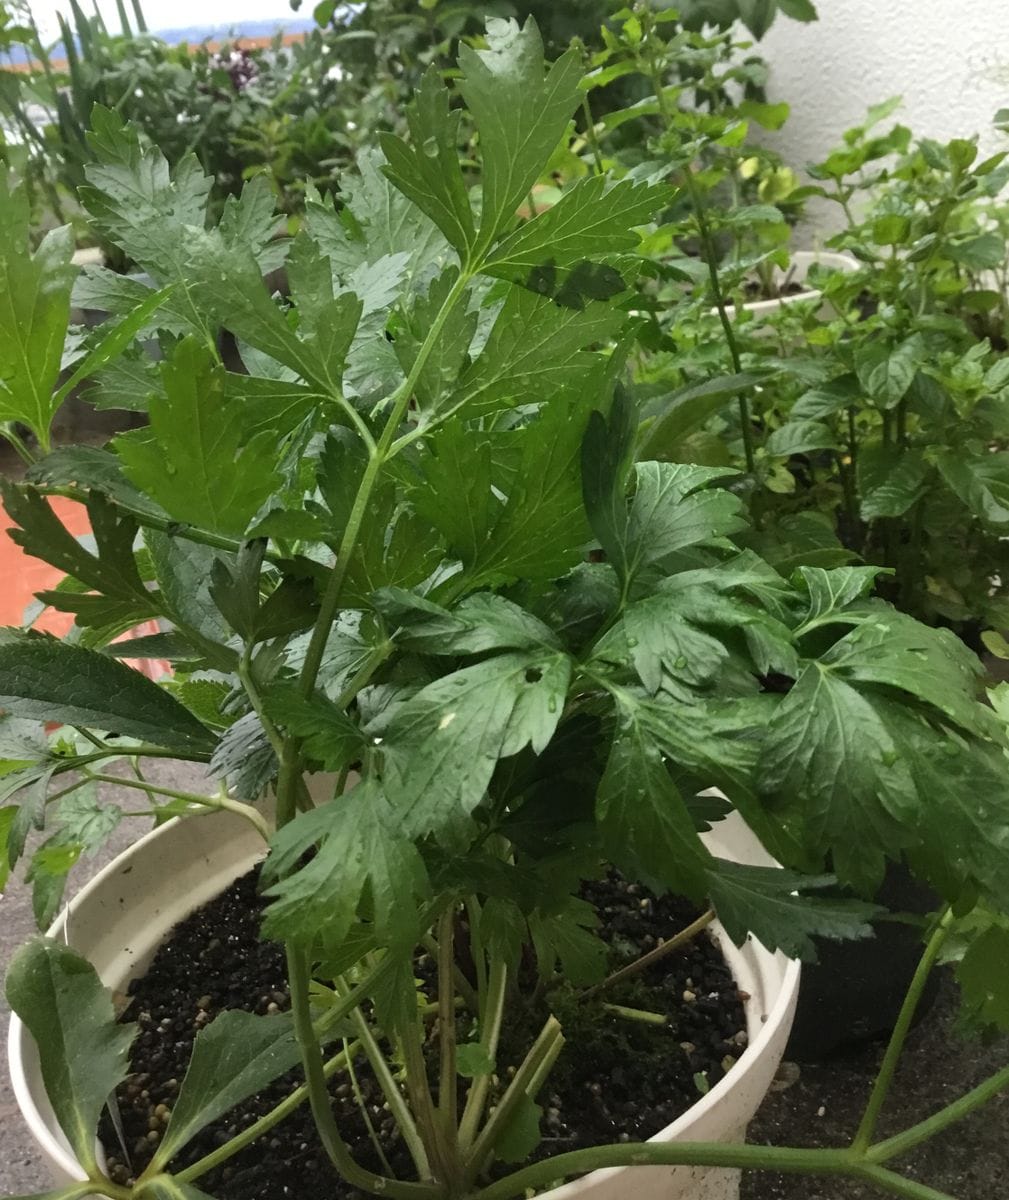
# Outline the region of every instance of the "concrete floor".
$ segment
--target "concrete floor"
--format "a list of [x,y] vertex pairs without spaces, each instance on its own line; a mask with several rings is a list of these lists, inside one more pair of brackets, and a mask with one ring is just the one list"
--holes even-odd
[[[769,1096],[750,1132],[752,1141],[805,1146],[842,1145],[856,1126],[882,1049],[872,1045],[859,1053],[787,1073],[792,1085]],[[977,1083],[1009,1059],[1009,1043],[984,1044],[962,1041],[955,1033],[952,989],[946,987],[935,1009],[912,1035],[884,1122],[885,1134],[906,1127]],[[960,1200],[992,1200],[1009,1195],[1009,1097],[1008,1093],[919,1152],[905,1165],[911,1175]],[[6,1074],[7,1007],[0,997],[0,1195],[27,1195],[49,1186],[41,1160],[17,1110]],[[743,1181],[741,1200],[867,1200],[876,1194],[864,1186],[841,1180],[815,1180],[752,1174]],[[0,975],[15,948],[33,932],[29,889],[14,881],[0,901]],[[75,867],[69,890],[75,890],[137,835],[139,822],[124,822],[103,855]],[[201,787],[201,768],[166,762],[150,764],[154,780],[194,791]],[[108,787],[104,794],[108,801],[128,808],[136,794]]]

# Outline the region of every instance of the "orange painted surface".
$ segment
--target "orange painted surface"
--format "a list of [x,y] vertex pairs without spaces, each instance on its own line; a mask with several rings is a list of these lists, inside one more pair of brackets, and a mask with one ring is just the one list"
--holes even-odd
[[[29,606],[33,603],[36,593],[54,588],[62,577],[60,572],[46,563],[27,554],[11,538],[8,532],[8,518],[0,507],[0,625],[20,625]],[[80,503],[60,497],[52,497],[48,502],[67,530],[76,536],[86,534],[89,528],[86,511]],[[61,636],[73,626],[73,615],[47,608],[33,624],[33,628]],[[127,660],[134,666],[153,679],[158,679],[170,670],[169,663],[158,660]],[[160,631],[157,622],[150,620],[123,637],[147,635]]]

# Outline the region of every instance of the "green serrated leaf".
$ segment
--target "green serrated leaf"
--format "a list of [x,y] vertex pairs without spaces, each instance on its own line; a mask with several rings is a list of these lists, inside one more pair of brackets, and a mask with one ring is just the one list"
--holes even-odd
[[318,693],[309,698],[303,696],[295,683],[281,681],[271,685],[263,693],[264,708],[270,719],[290,733],[301,739],[306,753],[323,764],[326,771],[338,771],[360,758],[367,744],[358,727],[347,715],[323,694]]
[[129,481],[154,499],[174,518],[222,534],[244,535],[254,515],[278,485],[275,437],[267,430],[245,441],[241,405],[225,398],[224,369],[214,366],[206,349],[193,340],[183,341],[163,369],[164,395],[150,398],[150,429],[132,431],[116,439],[115,446]]
[[289,1015],[259,1016],[237,1010],[223,1012],[197,1034],[186,1074],[172,1106],[171,1117],[148,1170],[156,1171],[162,1168],[203,1129],[249,1097],[257,1094],[300,1061],[300,1050]]
[[208,751],[214,746],[215,737],[170,695],[139,673],[102,654],[37,634],[24,634],[10,629],[0,631],[0,707],[17,716],[78,726],[136,738],[186,754]]
[[807,876],[784,870],[743,865],[725,860],[716,860],[716,866],[708,872],[709,897],[721,923],[737,945],[742,945],[751,933],[766,947],[809,962],[818,961],[814,937],[842,940],[868,938],[873,934],[870,921],[884,911],[877,906],[854,899],[804,894],[830,887],[836,881],[830,876]]
[[1009,930],[993,924],[978,937],[972,940],[956,971],[957,980],[961,988],[963,1008],[970,1023],[995,1029],[1003,1033],[1009,1030]]
[[474,1078],[491,1075],[495,1069],[495,1062],[485,1047],[480,1042],[459,1044],[456,1049],[456,1068],[459,1075],[465,1078]]
[[15,953],[6,978],[7,1000],[35,1038],[43,1081],[56,1118],[80,1164],[94,1177],[100,1170],[94,1153],[99,1119],[108,1098],[128,1075],[128,1053],[137,1028],[116,1022],[110,993],[104,988],[92,966],[69,948],[53,940],[37,938]]

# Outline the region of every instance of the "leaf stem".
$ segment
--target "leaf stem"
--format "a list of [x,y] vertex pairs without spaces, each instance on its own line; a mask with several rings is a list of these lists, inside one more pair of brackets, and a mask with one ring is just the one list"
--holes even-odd
[[[480,1043],[493,1063],[496,1057],[503,1017],[507,986],[507,967],[503,961],[492,957],[480,1021]],[[459,1131],[459,1143],[464,1153],[473,1143],[481,1121],[491,1081],[489,1075],[482,1075],[475,1079],[468,1094]]]
[[587,138],[592,151],[596,174],[601,175],[605,174],[605,169],[595,123],[591,110],[588,92],[583,94],[581,105],[585,122]]
[[715,920],[716,915],[713,909],[709,909],[692,923],[664,942],[637,959],[614,972],[601,982],[587,989],[581,994],[580,999],[584,1001],[594,996],[604,989],[644,971],[696,937]]
[[892,1084],[897,1065],[928,977],[946,940],[952,920],[952,913],[947,909],[940,919],[927,944],[906,994],[866,1108],[851,1146],[853,1151],[864,1154],[871,1143],[879,1117]]
[[964,1095],[923,1121],[892,1137],[874,1145],[867,1152],[870,1159],[876,1162],[881,1162],[905,1153],[935,1135],[948,1126],[964,1118],[1009,1086],[1009,1065]]
[[[177,1173],[176,1178],[183,1183],[192,1182],[220,1166],[273,1128],[303,1104],[309,1097],[308,1084],[301,1084],[273,1109],[222,1146],[208,1154],[193,1164]],[[323,1072],[327,1081],[340,1070],[348,1066],[353,1056],[360,1051],[360,1043],[354,1042],[324,1064]]]
[[225,794],[209,796],[172,789],[146,781],[142,782],[104,773],[90,771],[85,769],[85,773],[89,779],[114,786],[138,790],[151,794],[161,795],[187,803],[210,809],[230,811],[242,817],[253,825],[265,841],[269,841],[271,835],[269,827],[263,815],[251,805],[237,800]]

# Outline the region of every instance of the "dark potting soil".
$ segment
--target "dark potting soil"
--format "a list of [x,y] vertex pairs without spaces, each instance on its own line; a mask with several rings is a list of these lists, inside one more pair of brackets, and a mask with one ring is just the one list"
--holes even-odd
[[[717,946],[704,933],[630,981],[607,988],[600,1000],[668,1016],[664,1026],[609,1015],[593,1000],[579,1005],[567,989],[552,990],[550,1007],[562,1022],[567,1042],[541,1095],[543,1140],[533,1159],[607,1142],[641,1140],[653,1135],[687,1109],[731,1067],[746,1046],[744,1000]],[[128,1160],[107,1114],[100,1129],[113,1179],[124,1184],[146,1167],[158,1143],[186,1071],[196,1033],[226,1008],[263,1014],[287,1010],[289,1003],[282,947],[258,939],[262,903],[255,870],[174,928],[143,977],[132,981],[122,1019],[140,1026],[131,1054],[131,1075],[117,1094]],[[341,1200],[357,1200],[362,1194],[339,1180],[322,1151],[307,1104],[198,1183],[218,1200],[278,1200],[321,1193]],[[582,890],[603,921],[599,933],[610,946],[612,969],[637,958],[696,918],[697,912],[682,900],[654,895],[614,873]],[[200,1133],[172,1162],[174,1171],[195,1163],[271,1110],[303,1081],[300,1069],[292,1071]],[[530,978],[509,1006],[498,1057],[500,1065],[520,1063],[549,1011]],[[400,1178],[414,1178],[412,1163],[366,1062],[355,1061],[355,1079],[391,1170]],[[354,1096],[355,1082],[342,1072],[330,1082],[334,1113],[356,1159],[368,1169],[384,1170]],[[429,1060],[435,1068],[439,1048],[432,1034]],[[418,974],[423,978],[429,965],[419,959]]]

